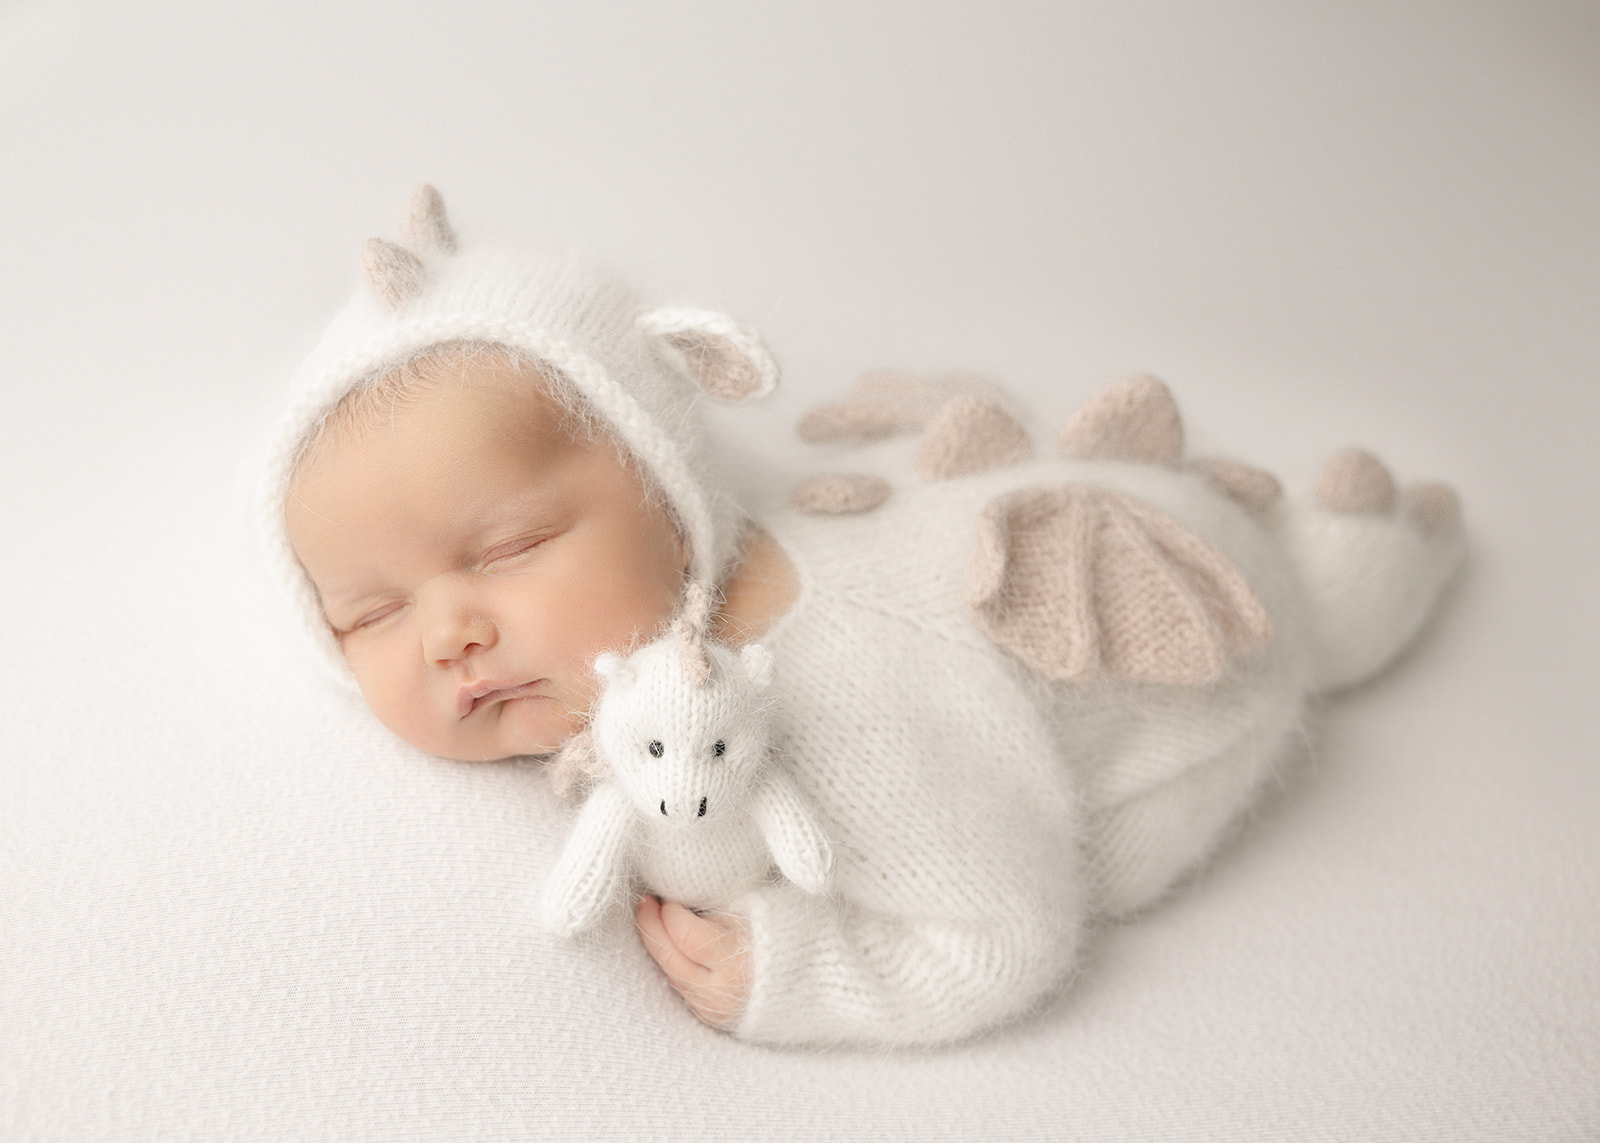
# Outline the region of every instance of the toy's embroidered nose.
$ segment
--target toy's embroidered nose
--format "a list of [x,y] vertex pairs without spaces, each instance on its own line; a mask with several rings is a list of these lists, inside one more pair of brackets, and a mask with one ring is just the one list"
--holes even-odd
[[667,811],[666,805],[663,799],[660,804],[660,811],[663,816],[667,816],[668,812]]
[[707,806],[707,799],[703,796],[700,801],[698,810],[697,817],[705,817]]

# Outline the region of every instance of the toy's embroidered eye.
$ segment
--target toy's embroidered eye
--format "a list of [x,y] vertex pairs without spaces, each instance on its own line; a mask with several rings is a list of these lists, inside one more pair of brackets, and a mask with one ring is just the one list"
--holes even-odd
[[720,757],[724,755],[726,750],[726,744],[724,740],[718,740],[713,744],[712,752],[714,757]]
[[652,740],[647,747],[649,754],[653,757],[658,758],[662,757],[664,750],[662,742],[658,740]]

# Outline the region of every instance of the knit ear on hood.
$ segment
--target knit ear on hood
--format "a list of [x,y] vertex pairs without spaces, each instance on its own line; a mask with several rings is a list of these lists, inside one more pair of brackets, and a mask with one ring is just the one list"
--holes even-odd
[[699,309],[643,309],[630,289],[608,276],[565,259],[494,248],[459,247],[437,190],[423,185],[407,201],[396,241],[372,239],[363,250],[365,282],[294,376],[288,403],[262,475],[260,510],[264,546],[304,628],[337,681],[353,687],[355,679],[322,615],[315,587],[300,567],[287,534],[284,509],[298,459],[329,413],[354,389],[428,347],[454,341],[503,346],[560,374],[664,497],[690,550],[690,580],[712,590],[736,559],[743,513],[724,487],[694,407],[697,390],[727,401],[752,399],[774,389],[779,369],[755,332],[724,315]]
[[673,307],[646,312],[637,320],[641,330],[664,346],[670,359],[707,394],[729,404],[766,396],[776,387],[779,377],[778,366],[759,336],[749,327],[715,311]]

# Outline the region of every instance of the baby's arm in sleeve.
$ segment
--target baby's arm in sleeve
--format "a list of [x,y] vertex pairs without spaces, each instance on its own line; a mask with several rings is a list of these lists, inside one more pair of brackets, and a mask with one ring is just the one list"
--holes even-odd
[[931,899],[916,917],[880,915],[835,897],[816,897],[784,883],[763,887],[740,903],[747,915],[697,914],[677,904],[646,897],[637,910],[637,923],[647,949],[693,1012],[705,1022],[751,1040],[774,1043],[927,1044],[962,1039],[1025,1012],[1069,974],[1077,954],[1082,922],[1075,877],[1045,883],[1032,903],[1013,897],[987,916],[963,919],[940,914],[946,903]]
[[761,888],[746,901],[749,948],[749,992],[736,1031],[742,1038],[769,1043],[920,1045],[960,1040],[1025,1013],[1068,976],[1076,958],[1082,920],[1076,898],[1051,902],[1045,893],[1025,908],[1003,906],[976,918],[951,916],[944,901],[928,899],[925,913],[915,916],[878,914],[838,898],[813,898],[783,884]]

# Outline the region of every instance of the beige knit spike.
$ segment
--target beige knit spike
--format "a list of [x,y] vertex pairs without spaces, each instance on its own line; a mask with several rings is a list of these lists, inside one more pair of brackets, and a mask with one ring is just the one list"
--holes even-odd
[[921,408],[923,421],[946,395],[935,382],[911,372],[892,368],[875,368],[861,371],[855,378],[850,392],[853,398],[874,401],[881,401],[914,411]]
[[822,474],[806,480],[792,490],[789,497],[789,504],[795,510],[808,515],[850,515],[868,512],[882,504],[890,495],[892,487],[888,481],[878,475],[856,474]]
[[1050,679],[1083,682],[1106,679],[1155,684],[1202,686],[1221,680],[1234,660],[1263,646],[1272,636],[1272,621],[1238,568],[1213,545],[1171,518],[1133,497],[1090,485],[1072,484],[1020,490],[998,497],[985,508],[970,573],[968,601],[980,629],[1025,664]]
[[1388,514],[1394,511],[1398,500],[1398,492],[1394,479],[1385,465],[1373,454],[1357,448],[1346,448],[1334,453],[1323,466],[1314,489],[1316,503],[1325,510],[1343,514]]
[[1271,473],[1237,461],[1213,458],[1195,460],[1191,465],[1210,485],[1253,513],[1263,514],[1281,499],[1283,491],[1281,483]]
[[916,471],[924,480],[939,480],[974,474],[1020,463],[1032,457],[1034,449],[1027,431],[997,398],[974,394],[958,397],[946,403],[931,420],[919,444],[914,460]]
[[408,247],[421,253],[446,255],[455,253],[458,246],[457,237],[448,219],[441,194],[433,186],[424,184],[415,189],[408,202],[400,224],[400,235]]
[[908,416],[905,410],[893,403],[859,400],[826,403],[807,411],[797,424],[796,432],[807,444],[862,443],[879,440],[915,430],[921,421]]
[[370,238],[362,249],[362,267],[368,283],[375,295],[391,309],[397,309],[420,294],[425,286],[426,274],[424,265],[414,253],[396,244],[380,238]]
[[1058,439],[1060,453],[1069,459],[1130,461],[1175,466],[1183,459],[1184,433],[1180,415],[1168,387],[1154,376],[1138,375],[1121,379],[1090,397],[1069,419]]
[[950,372],[929,379],[898,370],[879,369],[862,372],[857,378],[850,394],[844,400],[825,404],[808,411],[796,426],[799,437],[810,444],[845,443],[866,443],[922,429],[954,396],[984,394],[999,397],[999,387],[981,375],[965,372]]
[[1440,483],[1426,483],[1407,488],[1403,495],[1403,502],[1409,514],[1425,536],[1442,537],[1455,533],[1461,526],[1462,509],[1459,496],[1450,486]]

